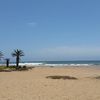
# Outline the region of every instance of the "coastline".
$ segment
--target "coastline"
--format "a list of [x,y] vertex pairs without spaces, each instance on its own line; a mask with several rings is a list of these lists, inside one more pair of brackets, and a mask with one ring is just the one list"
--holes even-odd
[[[100,79],[96,79],[95,77],[100,76],[100,68],[92,67],[53,67],[49,67],[42,66],[38,67],[32,68],[32,70],[26,71],[6,72],[4,72],[0,73],[0,100],[100,100]],[[60,79],[55,79],[45,78],[48,76],[54,76],[56,75],[63,76],[67,76],[76,77],[77,79],[78,80]]]
[[[22,66],[51,66],[56,67],[69,66],[77,66],[75,67],[80,66],[100,66],[100,61],[98,60],[89,60],[91,61],[87,60],[86,61],[82,60],[84,61],[78,60],[80,61],[28,61],[20,62],[19,65]],[[17,64],[14,62],[10,62],[9,66],[10,64],[10,66],[14,66]],[[4,63],[3,61],[2,64],[0,64],[1,65],[6,65],[5,61]]]

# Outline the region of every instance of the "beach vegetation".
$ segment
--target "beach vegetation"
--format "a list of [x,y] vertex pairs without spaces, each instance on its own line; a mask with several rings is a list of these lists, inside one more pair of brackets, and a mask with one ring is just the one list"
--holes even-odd
[[99,79],[100,79],[100,76],[98,76],[94,78]]
[[56,75],[54,76],[48,76],[45,78],[57,79],[65,79],[63,80],[67,79],[72,80],[77,80],[77,78],[76,77],[68,76],[64,76]]
[[0,72],[9,72],[17,70],[16,69],[16,67],[14,66],[8,66],[10,67],[4,66],[0,66]]
[[[8,58],[2,60],[6,60],[5,61],[6,64],[1,64],[0,67],[0,72],[5,72],[18,71],[26,71],[30,69],[31,69],[31,68],[24,65],[25,66],[19,66],[19,63],[22,56],[24,56],[24,52],[21,50],[17,49],[15,50],[11,53],[13,57],[16,57],[16,65],[11,66],[13,65],[9,65],[10,63],[10,59]],[[0,61],[2,59],[4,55],[3,54],[0,50]]]

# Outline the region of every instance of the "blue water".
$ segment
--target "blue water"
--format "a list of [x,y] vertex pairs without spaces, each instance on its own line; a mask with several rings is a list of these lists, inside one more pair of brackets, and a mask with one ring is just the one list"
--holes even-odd
[[[36,66],[41,65],[54,66],[85,66],[96,65],[100,65],[100,61],[26,61],[22,62],[19,64],[23,66],[24,65],[28,66],[27,65],[31,66],[38,65]],[[10,62],[10,64],[15,64],[15,62]],[[4,62],[0,64],[5,64],[5,62]]]
[[37,63],[50,64],[89,64],[96,65],[100,65],[100,61],[29,61],[27,62],[26,60],[26,63]]
[[47,61],[43,63],[50,64],[89,64],[100,65],[100,61]]

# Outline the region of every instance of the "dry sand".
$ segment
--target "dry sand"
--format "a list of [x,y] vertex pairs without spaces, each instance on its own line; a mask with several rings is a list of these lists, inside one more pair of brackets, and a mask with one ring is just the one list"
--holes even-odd
[[[96,79],[93,77],[100,76],[100,69],[98,68],[82,68],[78,67],[56,68],[45,67],[43,68],[39,67],[41,68],[33,68],[33,69],[28,71],[10,72],[0,72],[0,100],[100,100],[100,79]],[[50,79],[45,77],[48,76],[52,76],[55,75],[64,75],[76,77],[79,79],[77,80],[71,80],[65,79],[67,80],[59,79]]]

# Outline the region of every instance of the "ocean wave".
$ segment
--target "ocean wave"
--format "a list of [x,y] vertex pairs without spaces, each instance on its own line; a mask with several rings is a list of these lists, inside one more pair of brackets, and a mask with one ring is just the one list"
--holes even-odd
[[19,63],[20,66],[36,66],[43,65],[43,63]]
[[[61,66],[95,66],[93,65],[97,66],[99,64],[73,64],[75,63],[71,64],[52,64],[40,63],[19,63],[19,66],[31,66],[29,67],[34,66],[51,66],[49,67],[53,66],[56,67],[56,66],[60,67]],[[17,64],[13,63],[8,65],[12,66],[15,66]],[[5,65],[7,64],[0,64],[0,66]]]
[[[19,66],[38,66],[43,65],[43,63],[19,63]],[[15,63],[11,63],[11,64],[8,65],[10,66],[15,66],[16,64]],[[7,64],[0,64],[0,66],[4,66],[3,65],[5,66]]]

